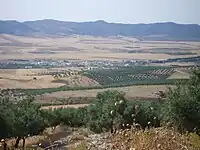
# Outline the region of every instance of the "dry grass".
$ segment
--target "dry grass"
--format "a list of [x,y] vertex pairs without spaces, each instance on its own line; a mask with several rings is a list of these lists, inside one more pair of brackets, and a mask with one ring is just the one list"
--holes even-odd
[[83,141],[79,143],[75,146],[70,147],[67,149],[72,150],[87,150],[86,142]]
[[79,108],[88,106],[90,104],[75,104],[73,105],[58,105],[44,106],[40,108],[45,110],[48,109],[53,109],[66,108]]
[[191,74],[178,70],[169,77],[167,78],[170,79],[189,79],[190,75]]
[[[71,133],[66,131],[65,127],[61,126],[56,126],[56,128],[54,128],[54,129],[50,127],[51,128],[46,128],[41,135],[31,136],[26,138],[25,145],[25,150],[28,149],[32,149],[31,147],[36,144],[37,146],[40,143],[51,143],[55,141],[60,140],[62,138],[66,137]],[[13,149],[14,143],[15,145],[16,139],[14,138],[9,138],[11,139],[6,139],[6,142],[10,148],[11,149]],[[20,140],[19,146],[22,150],[21,146],[22,148],[22,140]],[[38,147],[38,150],[43,149]]]
[[[68,91],[64,91],[54,92],[50,94],[43,94],[42,96],[44,100],[46,98],[44,97],[53,98],[59,98],[76,97],[96,97],[97,93],[100,92],[107,90],[115,90],[124,91],[126,93],[126,97],[130,98],[133,97],[153,98],[155,98],[156,97],[155,92],[158,92],[160,90],[167,90],[168,86],[164,85],[140,85],[138,86],[122,87],[118,88],[114,88],[100,89],[84,90]],[[172,87],[174,86],[169,86]]]
[[[27,138],[26,142],[26,146],[29,147],[30,145],[42,142],[43,144],[49,140],[52,142],[61,138],[66,138],[64,137],[70,136],[71,141],[66,147],[71,150],[86,150],[89,146],[93,150],[98,149],[104,145],[106,145],[107,149],[116,150],[173,150],[200,150],[200,136],[194,133],[188,133],[182,134],[178,132],[173,128],[163,127],[157,128],[153,128],[142,130],[134,125],[130,128],[132,129],[118,130],[116,133],[112,134],[105,133],[100,135],[101,139],[94,139],[87,140],[88,134],[93,135],[90,131],[83,129],[87,133],[82,133],[83,128],[72,132],[66,132],[64,128],[58,126],[55,129],[49,128],[45,130],[44,135],[40,136],[36,136]],[[6,141],[10,147],[15,139],[6,140]],[[91,146],[91,142],[96,142],[94,141],[98,141],[96,145]],[[100,137],[95,135],[94,135],[94,137]]]
[[[3,70],[5,69],[0,69],[0,88],[4,89],[5,88],[20,88],[25,89],[29,88],[33,89],[42,88],[50,88],[59,87],[65,85],[72,86],[70,87],[79,86],[93,86],[100,85],[95,81],[86,77],[79,76],[79,75],[62,78],[62,82],[55,82],[59,79],[55,79],[53,76],[49,75],[37,75],[40,73],[45,73],[53,71],[58,71],[59,73],[59,69],[9,69]],[[61,70],[66,69],[67,71],[67,68],[64,68]],[[32,79],[35,77],[37,80]]]
[[67,85],[68,86],[72,87],[76,86],[81,87],[96,86],[100,85],[98,82],[85,76],[77,75],[76,76],[72,76],[61,78],[61,80],[59,81],[58,79],[57,83],[58,81],[61,83],[63,83]]
[[[199,42],[186,42],[160,41],[149,41],[141,42],[137,40],[139,39],[125,37],[121,38],[113,37],[104,37],[80,36],[58,37],[28,37],[8,35],[0,35],[0,42],[4,43],[8,43],[15,44],[15,46],[11,46],[4,44],[0,46],[0,52],[7,52],[1,56],[0,54],[0,59],[23,59],[43,58],[48,59],[72,59],[95,60],[97,59],[102,60],[137,59],[155,59],[153,60],[162,59],[172,58],[179,57],[188,57],[187,55],[177,56],[173,56],[165,54],[153,54],[143,53],[137,54],[122,52],[116,52],[120,49],[132,50],[136,50],[154,48],[189,48],[189,52],[197,52],[200,56],[199,47]],[[44,51],[46,50],[50,50],[54,52],[54,54],[30,54],[30,52],[40,51]],[[72,51],[67,48],[72,47],[80,51]],[[114,51],[110,51],[110,49],[114,49]],[[126,48],[131,47],[133,48]]]
[[[172,57],[171,55],[163,54],[150,54],[144,53],[146,54],[140,53],[141,54],[127,53],[115,53],[100,51],[96,52],[96,51],[88,52],[64,52],[56,54],[45,54],[47,55],[39,54],[31,54],[31,55],[27,53],[21,54],[17,54],[11,55],[13,54],[7,54],[2,57],[2,55],[0,56],[0,60],[11,59],[61,59],[72,59],[89,60],[120,60],[129,59],[144,60],[142,59],[153,60],[163,59],[174,58],[178,58],[176,57]],[[183,55],[180,57],[190,57],[186,55],[183,56]],[[195,54],[194,56],[196,56]]]
[[113,143],[113,149],[120,149],[127,150],[125,149],[136,150],[193,150],[197,150],[200,148],[198,144],[200,141],[197,137],[199,138],[200,137],[195,134],[180,134],[173,129],[163,128],[155,128],[143,130],[138,130],[134,128],[130,130],[120,131],[114,135],[112,139]]
[[176,131],[175,129],[171,128],[164,127],[158,128],[152,128],[144,130],[138,129],[134,127],[130,128],[132,129],[120,130],[103,140],[99,143],[105,143],[103,144],[91,146],[88,147],[88,144],[91,145],[85,141],[80,142],[79,144],[70,149],[74,150],[99,149],[103,149],[97,146],[107,145],[105,149],[118,150],[171,150],[196,150],[200,149],[200,138],[197,134],[193,133],[182,134]]
[[33,88],[45,88],[58,87],[63,85],[65,84],[57,83],[52,83],[53,79],[54,81],[53,77],[49,76],[42,76],[44,77],[38,76],[34,76],[38,79],[36,80],[34,80],[33,77],[25,78],[24,80],[24,78],[20,76],[21,77],[17,76],[19,77],[18,79],[10,78],[6,78],[0,79],[1,85],[0,83],[0,88],[4,89],[5,88],[19,88],[24,89],[31,88],[35,89]]

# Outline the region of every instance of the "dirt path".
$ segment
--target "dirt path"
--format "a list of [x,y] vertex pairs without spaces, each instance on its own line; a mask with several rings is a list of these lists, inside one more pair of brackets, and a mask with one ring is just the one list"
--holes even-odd
[[90,104],[75,104],[73,105],[58,105],[48,106],[44,106],[40,108],[44,110],[50,109],[54,109],[65,108],[80,108],[88,106]]

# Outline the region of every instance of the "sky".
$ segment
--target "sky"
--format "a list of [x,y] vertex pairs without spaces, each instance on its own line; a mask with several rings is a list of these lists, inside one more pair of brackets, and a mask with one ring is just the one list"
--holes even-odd
[[74,21],[78,22],[89,21],[104,20],[108,22],[125,23],[144,23],[167,22],[172,22],[188,24],[200,24],[200,0],[0,0],[0,20],[9,20],[26,21],[31,20],[52,19],[66,21]]

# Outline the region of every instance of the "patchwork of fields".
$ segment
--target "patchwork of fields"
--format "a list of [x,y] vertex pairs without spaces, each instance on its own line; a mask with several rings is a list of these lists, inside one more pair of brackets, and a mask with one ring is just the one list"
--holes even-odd
[[162,91],[166,91],[168,87],[172,87],[178,81],[183,81],[189,78],[189,72],[179,71],[178,68],[170,67],[146,66],[136,66],[134,67],[121,68],[109,69],[102,69],[86,71],[81,72],[80,74],[86,76],[91,79],[99,83],[99,85],[95,86],[82,86],[70,87],[64,86],[56,88],[31,89],[26,91],[30,94],[36,95],[37,102],[41,103],[72,104],[86,104],[90,102],[96,97],[97,93],[107,90],[117,90],[125,92],[127,98],[132,99],[154,100],[158,98],[155,93]]
[[102,85],[117,85],[144,84],[150,84],[154,82],[155,84],[158,83],[167,83],[171,82],[167,79],[175,72],[175,69],[170,67],[162,67],[144,66],[134,66],[136,67],[132,67],[113,69],[108,69],[102,70],[104,69],[98,70],[88,71],[82,74],[94,80],[95,80],[101,84]]
[[[96,93],[107,89],[121,90],[125,92],[128,97],[137,98],[155,98],[155,94],[152,97],[152,93],[166,88],[168,85],[172,85],[179,81],[180,81],[190,78],[190,72],[187,68],[182,70],[178,67],[168,67],[174,65],[189,65],[196,66],[195,62],[174,62],[161,66],[159,63],[158,66],[136,66],[104,69],[96,69],[84,71],[71,68],[72,72],[69,73],[69,68],[29,69],[0,69],[0,89],[23,89],[24,93],[31,94],[39,96],[39,101],[57,101],[57,99],[62,98],[71,97],[75,99],[86,98],[90,99],[96,96]],[[108,61],[113,60],[117,61],[128,60],[140,60],[144,61],[153,60],[160,60],[172,58],[184,58],[200,56],[200,42],[174,41],[142,41],[136,38],[126,37],[103,37],[81,36],[40,37],[28,37],[8,35],[0,35],[0,60],[19,59],[26,59],[30,60],[35,59],[42,59],[65,60],[71,59],[82,60],[104,60]],[[154,88],[155,85],[159,88]]]
[[7,35],[0,35],[0,60],[11,59],[68,59],[94,60],[121,60],[128,59],[153,60],[175,58],[179,57],[183,58],[200,55],[200,46],[199,42],[194,42],[186,41],[182,42],[172,41],[141,41],[137,38],[125,37],[104,37],[82,36],[65,36],[55,37],[51,36],[43,37],[39,37],[35,36],[31,37]]
[[64,72],[68,72],[69,68],[61,68],[63,69],[57,68],[59,69],[53,68],[55,69],[0,69],[0,89],[5,89],[9,88],[16,89],[34,89],[53,88],[57,88],[63,86],[73,87],[76,86],[91,86],[98,85],[98,83],[87,77],[86,76],[74,75],[67,76],[67,74],[65,75],[66,74],[63,75],[63,70],[65,71]]
[[[123,87],[135,85],[167,85],[174,84],[177,80],[188,79],[189,77],[189,73],[186,68],[185,70],[172,67],[150,66],[134,66],[136,67],[131,67],[107,69],[97,69],[85,71],[81,71],[77,72],[79,74],[66,74],[57,70],[57,71],[50,69],[51,70],[39,69],[20,69],[0,70],[0,88],[6,89],[7,88],[12,88],[25,89],[30,93],[35,95],[55,92],[60,91],[66,91],[85,90],[98,89],[118,87]],[[53,71],[53,74],[50,72]]]

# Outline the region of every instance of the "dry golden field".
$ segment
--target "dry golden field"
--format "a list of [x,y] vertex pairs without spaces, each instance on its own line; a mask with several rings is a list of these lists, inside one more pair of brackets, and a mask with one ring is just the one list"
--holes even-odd
[[[134,59],[150,59],[154,60],[171,58],[182,57],[188,57],[188,55],[175,55],[165,54],[161,52],[156,53],[148,53],[149,49],[156,48],[165,48],[174,49],[178,51],[183,48],[185,52],[192,52],[197,54],[189,55],[190,57],[200,55],[200,42],[186,42],[164,41],[141,41],[135,38],[123,37],[103,37],[81,36],[50,37],[28,37],[8,35],[4,34],[0,34],[0,60],[11,59],[33,59],[37,58],[46,59],[50,58],[53,59],[71,59],[94,60],[111,60]],[[24,88],[22,89],[31,88],[47,88],[58,87],[63,85],[74,86],[85,86],[98,85],[98,83],[86,77],[77,76],[75,77],[69,77],[62,79],[66,81],[65,83],[59,82],[55,82],[56,79],[50,75],[38,75],[39,73],[44,72],[50,72],[54,69],[10,69],[5,70],[0,70],[0,88]],[[145,51],[145,53],[128,53],[133,50],[137,50]],[[180,75],[180,71],[179,73],[169,78],[175,78]],[[67,69],[66,67],[61,69]],[[32,79],[36,78],[37,80]]]
[[129,51],[134,50],[144,50],[148,52],[149,49],[156,48],[176,48],[185,49],[186,52],[195,52],[194,56],[200,55],[200,42],[184,42],[162,41],[140,41],[136,38],[118,37],[103,37],[81,36],[57,37],[28,37],[8,35],[0,35],[0,60],[7,59],[33,59],[37,58],[46,59],[71,59],[94,60],[109,60],[132,59],[153,59],[151,60],[163,59],[181,57],[188,57],[188,55],[172,55],[161,53],[154,54],[148,53],[128,53]]
[[179,69],[178,69],[169,77],[167,78],[170,79],[189,79],[190,75],[190,74],[186,72]]
[[172,87],[174,86],[158,85],[138,85],[140,86],[135,86],[116,88],[96,89],[88,90],[84,90],[68,91],[64,91],[54,92],[50,94],[44,94],[40,96],[37,96],[37,99],[41,99],[45,100],[52,99],[50,100],[57,99],[62,99],[82,97],[89,98],[96,97],[96,96],[98,92],[102,92],[106,90],[117,90],[125,92],[127,98],[148,98],[146,99],[156,98],[156,94],[155,93],[161,90],[165,91],[169,88],[167,87]]
[[[95,81],[86,77],[77,75],[62,78],[62,82],[55,82],[59,80],[55,78],[51,75],[39,75],[39,73],[47,73],[52,71],[53,69],[5,69],[0,69],[0,87],[1,89],[12,88],[31,89],[42,88],[48,88],[59,87],[64,85],[73,86],[94,86],[99,84]],[[55,70],[59,71],[60,70],[56,69]],[[35,77],[36,79],[36,80],[34,79]]]

